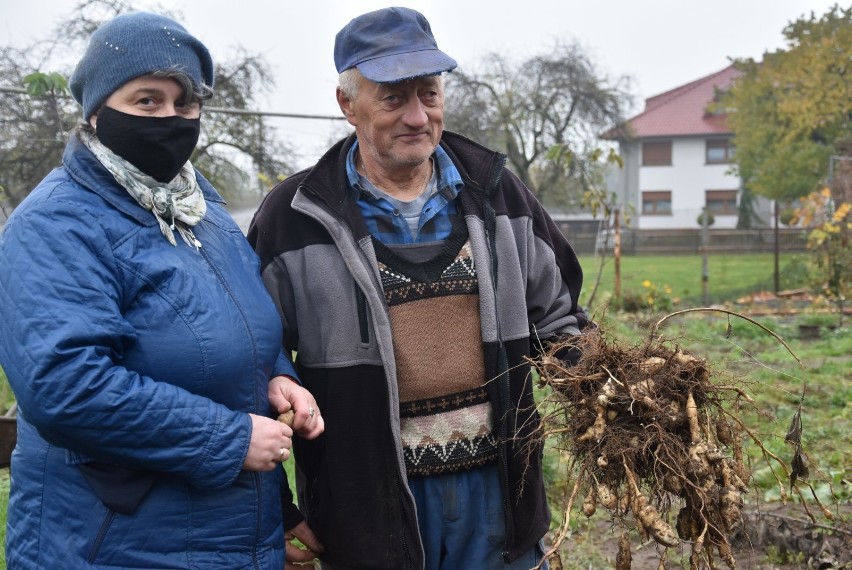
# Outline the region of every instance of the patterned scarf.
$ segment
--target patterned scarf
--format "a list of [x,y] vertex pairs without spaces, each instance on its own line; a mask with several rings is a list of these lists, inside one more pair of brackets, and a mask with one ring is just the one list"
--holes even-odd
[[202,245],[190,229],[202,220],[206,212],[206,204],[201,190],[197,183],[194,169],[189,161],[184,165],[180,173],[170,183],[161,183],[146,174],[102,144],[94,135],[81,131],[81,140],[100,162],[142,207],[152,212],[158,221],[162,234],[173,246],[177,246],[173,231],[177,230],[184,241],[198,250]]

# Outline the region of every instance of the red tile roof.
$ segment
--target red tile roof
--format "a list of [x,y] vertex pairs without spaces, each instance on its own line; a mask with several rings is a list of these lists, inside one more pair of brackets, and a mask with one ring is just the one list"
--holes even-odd
[[644,112],[628,120],[624,125],[610,130],[601,136],[606,139],[622,139],[629,135],[635,138],[684,136],[720,134],[731,134],[731,130],[726,127],[725,115],[708,113],[707,107],[713,100],[717,89],[722,90],[728,89],[734,79],[742,73],[730,66],[722,70],[684,85],[646,99]]

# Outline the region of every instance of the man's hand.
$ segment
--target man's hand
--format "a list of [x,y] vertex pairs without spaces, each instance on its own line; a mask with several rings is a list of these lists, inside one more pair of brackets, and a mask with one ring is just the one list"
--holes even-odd
[[[285,533],[286,545],[286,559],[285,570],[301,570],[305,567],[301,565],[312,562],[318,555],[323,552],[324,548],[306,522],[303,521]],[[305,545],[306,549],[298,548],[293,542],[294,539],[298,539],[301,543]]]
[[293,410],[295,414],[292,426],[294,432],[305,439],[313,439],[319,436],[324,430],[324,421],[315,399],[309,391],[299,385],[292,379],[286,376],[276,376],[269,381],[268,388],[268,395],[271,406],[281,414]]

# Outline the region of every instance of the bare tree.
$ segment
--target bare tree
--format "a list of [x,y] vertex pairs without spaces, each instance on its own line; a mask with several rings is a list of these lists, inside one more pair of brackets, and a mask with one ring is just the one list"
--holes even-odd
[[[0,138],[0,205],[5,201],[4,211],[15,207],[50,170],[60,164],[62,151],[69,132],[82,119],[79,107],[67,94],[67,90],[43,88],[25,93],[0,90],[0,127],[4,135]],[[260,115],[205,112],[202,121],[202,134],[192,162],[232,204],[247,194],[255,195],[271,181],[293,172],[294,157],[291,149],[277,139],[275,130],[268,125],[268,120]],[[89,38],[101,23],[133,8],[128,0],[86,0],[79,3],[46,39],[20,49],[9,47],[0,48],[0,86],[23,88],[34,75],[44,77],[69,76],[75,62],[67,60],[69,53],[81,55]],[[274,81],[264,58],[239,49],[231,59],[216,58],[215,95],[208,106],[249,111],[258,107],[258,98],[274,87]],[[180,21],[182,17],[164,9],[155,9]]]
[[[294,171],[292,149],[276,138],[274,130],[270,127],[266,118],[260,115],[222,112],[210,112],[203,115],[203,135],[193,157],[193,163],[224,192],[236,184],[241,188],[260,191],[267,189],[279,178]],[[237,56],[233,59],[216,64],[215,96],[211,103],[217,107],[233,110],[250,110],[257,107],[257,97],[275,87],[267,62],[262,57],[239,49]],[[251,181],[249,172],[256,174],[256,178]],[[252,165],[246,169],[247,161]],[[239,197],[231,195],[232,200]]]
[[27,64],[27,51],[4,46],[0,51],[0,85],[14,85],[22,88],[22,92],[0,92],[0,167],[0,182],[6,203],[4,209],[13,209],[46,174],[60,163],[66,137],[66,131],[75,123],[76,103],[56,92],[47,91],[34,97],[24,92],[25,78],[33,71]]
[[[578,204],[585,186],[583,180],[591,165],[590,156],[599,147],[598,134],[622,120],[630,100],[627,93],[628,79],[612,80],[601,74],[584,51],[575,43],[559,43],[551,51],[514,64],[500,54],[491,54],[485,61],[481,72],[454,72],[447,77],[447,127],[506,153],[509,167],[546,203],[564,205],[569,202],[569,191],[573,190],[574,203]],[[556,165],[547,159],[547,153],[554,146],[569,150],[572,163]]]

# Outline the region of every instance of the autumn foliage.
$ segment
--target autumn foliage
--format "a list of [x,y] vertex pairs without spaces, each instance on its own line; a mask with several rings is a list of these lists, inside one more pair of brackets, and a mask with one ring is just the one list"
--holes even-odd
[[728,114],[728,123],[735,135],[735,165],[746,186],[758,194],[784,202],[789,202],[818,189],[825,176],[836,141],[852,138],[852,82],[849,78],[849,55],[852,51],[852,7],[842,8],[835,6],[820,18],[812,14],[789,24],[783,32],[788,48],[765,54],[762,61],[747,59],[736,60],[735,65],[744,73],[721,100],[721,105]]

